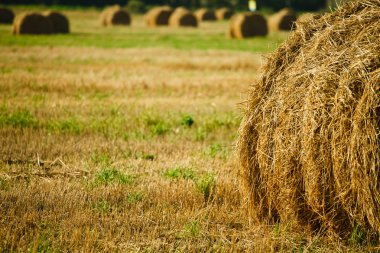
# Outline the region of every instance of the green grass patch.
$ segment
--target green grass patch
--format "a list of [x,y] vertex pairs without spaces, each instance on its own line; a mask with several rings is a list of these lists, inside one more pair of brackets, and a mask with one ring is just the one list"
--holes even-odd
[[11,112],[7,112],[6,108],[2,107],[4,108],[0,108],[0,126],[3,127],[10,126],[8,127],[21,128],[28,128],[37,127],[38,123],[38,121],[30,111],[26,109],[22,109]]
[[194,180],[196,176],[196,175],[193,169],[189,167],[173,167],[175,168],[170,168],[166,170],[163,174],[164,177],[172,179],[179,179],[190,180]]
[[132,176],[124,173],[114,168],[110,168],[106,167],[108,168],[104,168],[98,172],[96,174],[93,180],[93,182],[94,186],[107,185],[122,185],[131,184],[134,182],[135,178]]

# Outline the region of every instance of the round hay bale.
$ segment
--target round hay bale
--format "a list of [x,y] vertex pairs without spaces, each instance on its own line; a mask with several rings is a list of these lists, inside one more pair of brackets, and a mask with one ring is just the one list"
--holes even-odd
[[67,17],[61,13],[53,11],[46,11],[48,12],[44,12],[43,15],[48,18],[51,22],[53,26],[53,33],[55,33],[66,34],[70,32],[70,28],[69,21]]
[[100,17],[100,22],[102,26],[107,26],[108,22],[108,17],[110,12],[111,13],[113,12],[121,9],[120,5],[112,5],[107,7],[101,12]]
[[17,16],[13,24],[13,34],[52,34],[54,30],[53,29],[53,25],[51,21],[46,17],[40,14],[36,13],[24,13]]
[[174,9],[173,13],[180,12],[192,12],[190,10],[184,7],[178,7]]
[[174,11],[169,20],[169,26],[174,27],[196,27],[198,26],[198,22],[195,16],[190,12],[182,9],[179,9]]
[[7,8],[0,8],[0,23],[3,24],[12,24],[15,16],[12,10],[11,10]]
[[131,17],[128,11],[121,9],[111,9],[113,10],[109,10],[106,16],[106,26],[122,25],[127,26],[131,24]]
[[162,26],[167,26],[169,23],[169,19],[173,11],[170,7],[164,6],[162,7],[156,7],[151,9],[145,16],[145,21],[147,25],[147,26],[151,27]]
[[226,20],[230,19],[233,15],[234,13],[231,9],[227,8],[220,8],[215,11],[215,15],[218,20]]
[[230,24],[230,32],[229,34],[231,38],[241,38],[239,39],[258,36],[264,36],[268,34],[268,27],[266,19],[259,13],[255,12],[256,13],[250,13],[238,14],[232,17]]
[[293,24],[297,21],[297,17],[295,11],[289,8],[284,8],[275,14],[269,17],[268,23],[270,31],[289,31],[293,29]]
[[364,0],[351,2],[335,12],[301,23],[282,46],[268,58],[263,75],[250,92],[245,115],[239,131],[238,147],[241,178],[244,184],[244,194],[249,200],[251,213],[258,221],[266,223],[280,222],[304,229],[327,229],[343,237],[353,232],[353,226],[358,226],[368,234],[380,233],[380,40],[380,0]]
[[215,21],[216,19],[215,13],[212,11],[206,8],[201,8],[194,12],[194,16],[195,15],[199,22],[204,21]]

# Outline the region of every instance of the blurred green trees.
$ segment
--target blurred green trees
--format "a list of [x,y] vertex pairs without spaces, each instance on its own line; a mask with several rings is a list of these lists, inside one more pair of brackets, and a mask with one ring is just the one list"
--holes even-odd
[[[119,4],[123,6],[127,5],[130,1],[129,7],[136,8],[140,11],[147,7],[158,5],[169,5],[174,7],[179,6],[184,6],[191,9],[202,7],[215,8],[225,6],[233,8],[237,10],[248,10],[248,0],[0,0],[0,4],[32,4],[55,5],[90,6],[94,6],[101,7],[114,4]],[[330,0],[257,0],[258,8],[263,8],[277,10],[287,6],[292,7],[298,10],[303,10],[308,11],[321,9],[326,7],[326,3]]]

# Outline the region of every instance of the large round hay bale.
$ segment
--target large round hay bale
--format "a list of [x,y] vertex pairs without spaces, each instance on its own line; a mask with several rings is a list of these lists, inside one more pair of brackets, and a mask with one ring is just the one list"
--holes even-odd
[[69,21],[67,17],[61,13],[54,11],[46,11],[48,12],[44,12],[43,15],[48,18],[51,22],[53,26],[53,33],[57,33],[66,34],[70,32],[70,26]]
[[266,19],[259,13],[255,12],[256,13],[251,13],[237,14],[231,18],[229,34],[231,38],[246,38],[258,36],[264,36],[268,34],[268,27]]
[[156,7],[152,8],[149,12],[145,14],[145,21],[147,25],[148,26],[152,27],[161,26],[167,26],[169,23],[169,19],[173,11],[170,7],[164,6],[162,7]]
[[279,222],[320,231],[326,228],[343,236],[352,232],[353,227],[358,226],[367,233],[380,232],[380,35],[380,1],[376,0],[352,1],[338,11],[301,23],[282,46],[269,57],[263,71],[263,75],[251,90],[244,119],[240,128],[238,145],[240,165],[240,171],[253,216],[262,222]]
[[108,19],[109,13],[111,13],[113,12],[121,9],[120,5],[112,5],[107,7],[101,12],[100,17],[100,22],[102,26],[107,26]]
[[178,12],[192,12],[190,10],[184,7],[179,6],[181,7],[176,7],[173,12],[173,13]]
[[106,16],[106,22],[105,22],[107,26],[122,25],[127,26],[131,24],[131,17],[128,11],[123,9],[111,9],[113,10],[109,10]]
[[3,24],[12,24],[15,16],[12,10],[11,10],[7,8],[0,8],[0,23]]
[[294,10],[289,8],[285,8],[269,17],[268,23],[270,31],[287,31],[292,30],[293,26],[297,19],[297,16]]
[[215,15],[218,20],[226,20],[230,19],[233,15],[234,13],[231,9],[224,7],[225,8],[220,8],[215,11]]
[[196,27],[198,26],[198,22],[196,17],[190,12],[186,10],[182,9],[176,9],[172,14],[169,19],[169,26],[174,27]]
[[46,17],[40,14],[36,13],[24,13],[17,16],[13,24],[13,34],[52,34],[54,30],[53,29],[53,25],[51,21]]
[[194,12],[194,16],[195,15],[199,22],[204,21],[215,21],[216,19],[215,13],[212,11],[206,8],[201,8]]

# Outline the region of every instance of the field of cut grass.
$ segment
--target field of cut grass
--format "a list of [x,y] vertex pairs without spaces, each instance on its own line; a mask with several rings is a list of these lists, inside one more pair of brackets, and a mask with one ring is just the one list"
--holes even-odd
[[135,16],[132,28],[101,28],[98,22],[99,13],[94,10],[72,10],[67,12],[72,24],[72,34],[55,36],[11,36],[11,26],[0,26],[0,252],[7,252],[114,252],[344,252],[371,251],[364,247],[359,233],[353,235],[349,245],[342,245],[337,238],[325,238],[322,230],[317,233],[288,231],[286,224],[267,226],[255,224],[248,217],[243,199],[240,194],[234,147],[241,116],[241,104],[246,98],[249,87],[259,75],[266,54],[272,51],[287,37],[286,33],[272,34],[267,38],[235,41],[225,38],[228,22],[202,24],[199,29],[145,28],[142,16]]

